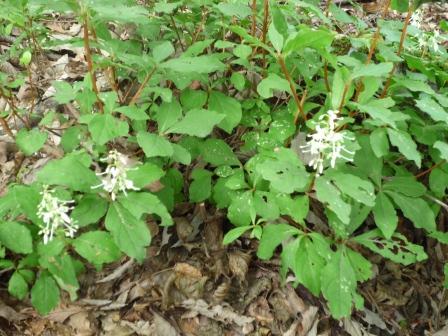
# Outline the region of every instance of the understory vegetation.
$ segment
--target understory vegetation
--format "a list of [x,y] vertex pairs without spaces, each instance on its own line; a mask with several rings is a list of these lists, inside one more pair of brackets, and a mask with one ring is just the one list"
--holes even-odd
[[[64,291],[72,301],[78,298],[80,274],[129,257],[142,263],[153,238],[148,222],[156,221],[163,230],[170,230],[177,207],[193,203],[195,209],[225,219],[224,245],[237,243],[243,237],[254,240],[258,260],[280,256],[282,278],[306,288],[313,296],[324,298],[333,318],[343,318],[364,306],[364,298],[358,291],[358,285],[374,277],[371,255],[379,255],[405,267],[428,259],[427,241],[448,244],[446,191],[448,186],[448,23],[442,20],[429,32],[421,26],[423,20],[417,2],[402,0],[386,1],[373,23],[347,13],[331,0],[251,1],[180,0],[176,2],[116,0],[2,0],[0,14],[0,36],[11,44],[0,51],[0,95],[4,103],[0,112],[1,140],[21,152],[0,199],[0,266],[7,277],[9,294],[21,300],[28,300],[42,316],[57,308]],[[51,50],[78,55],[78,71],[42,86],[36,74],[46,70],[42,57]],[[52,20],[68,21],[79,31],[63,39],[47,27]],[[36,94],[24,104],[17,92],[25,84]],[[9,73],[4,64],[15,61],[21,71]],[[43,100],[55,102],[45,110],[34,108]],[[25,157],[33,167],[31,172],[21,164]]]

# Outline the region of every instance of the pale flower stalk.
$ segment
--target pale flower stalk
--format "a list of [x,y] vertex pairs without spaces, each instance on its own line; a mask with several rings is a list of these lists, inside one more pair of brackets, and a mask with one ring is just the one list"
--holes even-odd
[[73,208],[69,205],[75,202],[73,200],[65,201],[61,200],[53,195],[54,191],[47,186],[44,186],[43,190],[40,194],[43,196],[38,208],[37,216],[44,222],[45,226],[38,233],[43,236],[43,243],[46,244],[54,239],[55,232],[61,227],[67,237],[73,238],[78,228],[78,227],[73,221],[68,214]]
[[130,167],[130,161],[128,157],[124,154],[120,153],[116,150],[111,150],[106,158],[101,159],[102,162],[107,162],[108,164],[105,171],[101,173],[97,173],[97,176],[100,176],[102,181],[101,184],[91,188],[102,188],[109,193],[112,200],[115,201],[118,193],[122,192],[127,196],[127,190],[132,190],[137,191],[141,189],[135,187],[133,181],[128,179],[127,175],[128,171],[134,169]]
[[317,173],[319,175],[323,173],[324,165],[326,161],[330,161],[330,166],[334,168],[338,159],[342,159],[348,161],[353,161],[352,157],[354,153],[346,148],[344,144],[346,140],[355,140],[344,133],[344,131],[338,131],[337,126],[337,121],[342,119],[338,117],[338,111],[329,110],[327,113],[321,116],[315,128],[315,132],[307,136],[310,139],[307,144],[301,147],[304,153],[309,153],[312,157],[309,164]]

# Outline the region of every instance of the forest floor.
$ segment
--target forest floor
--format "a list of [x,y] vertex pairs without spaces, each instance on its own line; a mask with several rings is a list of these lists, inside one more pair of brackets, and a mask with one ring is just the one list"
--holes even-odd
[[[81,336],[98,335],[113,336],[136,335],[229,335],[283,335],[287,336],[364,335],[448,335],[448,293],[442,288],[443,276],[443,257],[446,247],[422,238],[421,242],[430,256],[429,261],[406,267],[399,267],[393,263],[371,256],[375,272],[373,279],[363,284],[360,290],[366,302],[366,308],[341,321],[331,319],[324,302],[301,287],[294,289],[291,278],[284,283],[279,276],[279,256],[266,263],[255,259],[256,241],[242,239],[229,246],[222,246],[223,235],[229,228],[224,215],[202,205],[194,206],[183,204],[174,210],[175,227],[162,229],[153,223],[148,223],[154,238],[144,263],[138,264],[126,258],[99,271],[90,268],[81,278],[81,290],[77,301],[71,303],[67,296],[58,308],[46,317],[40,317],[28,304],[14,300],[7,293],[6,283],[1,283],[0,304],[0,335],[76,335]],[[31,69],[36,87],[24,84],[16,94],[21,108],[33,106],[36,111],[45,111],[52,108],[60,108],[51,97],[51,81],[77,79],[87,71],[82,49],[61,47],[41,54],[38,62],[33,62]],[[0,196],[14,176],[16,165],[20,161],[23,180],[30,179],[45,162],[45,158],[38,159],[21,156],[13,144],[0,134]],[[56,19],[46,24],[55,37],[81,35],[81,26],[75,22]],[[429,30],[441,18],[448,19],[448,4],[430,6],[426,8],[425,22]],[[14,62],[2,64],[2,71],[12,73],[16,71]],[[0,38],[1,48],[8,48],[9,40]],[[69,104],[63,107],[68,114],[73,113]]]

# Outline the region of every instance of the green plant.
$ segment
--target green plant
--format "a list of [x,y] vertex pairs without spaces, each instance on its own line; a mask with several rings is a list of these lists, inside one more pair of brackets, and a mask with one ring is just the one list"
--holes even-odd
[[[226,234],[223,242],[230,243],[250,230],[250,236],[260,240],[257,256],[268,260],[281,245],[282,275],[292,272],[297,283],[326,298],[333,316],[339,318],[364,305],[362,296],[357,293],[357,284],[372,277],[371,263],[361,254],[366,248],[404,266],[424,260],[427,253],[401,233],[397,223],[408,221],[431,237],[447,243],[447,233],[438,231],[436,221],[448,184],[448,122],[447,53],[441,42],[447,35],[422,32],[410,21],[379,20],[376,33],[364,23],[330,4],[326,16],[315,1],[290,1],[272,6],[266,1],[251,8],[243,1],[194,0],[173,2],[151,2],[147,7],[130,1],[28,0],[1,18],[4,33],[20,27],[25,39],[38,29],[42,37],[21,54],[24,66],[33,61],[34,54],[55,44],[36,23],[49,12],[74,13],[83,27],[83,37],[62,42],[83,47],[88,70],[83,81],[53,83],[58,104],[72,103],[80,113],[71,124],[60,112],[51,115],[65,125],[59,147],[65,153],[44,166],[30,185],[21,184],[20,176],[0,200],[1,266],[12,270],[8,291],[21,300],[27,296],[31,287],[31,301],[41,314],[49,313],[58,303],[61,288],[75,300],[79,286],[77,275],[84,270],[84,260],[100,269],[103,265],[117,260],[124,254],[143,262],[152,237],[144,219],[152,215],[163,226],[173,225],[170,213],[178,202],[205,203],[227,212],[227,218],[235,227]],[[12,110],[0,119],[5,130],[26,156],[36,155],[50,142],[44,122],[33,128],[27,122],[29,112],[16,110],[12,96],[24,77],[14,81],[2,74],[0,87]],[[133,31],[127,40],[114,38],[108,23]],[[15,133],[6,120],[14,115],[24,118],[26,127]],[[338,34],[336,27],[351,23],[357,30],[352,34]],[[101,90],[97,80],[98,73],[109,78],[108,90]],[[32,28],[20,24],[29,14],[34,19]],[[152,193],[150,186],[160,180],[164,189]],[[423,55],[418,46],[422,40],[431,41]],[[233,133],[240,134],[242,143],[229,142]],[[309,221],[310,208],[322,223]],[[412,12],[412,6],[401,6],[396,9]]]

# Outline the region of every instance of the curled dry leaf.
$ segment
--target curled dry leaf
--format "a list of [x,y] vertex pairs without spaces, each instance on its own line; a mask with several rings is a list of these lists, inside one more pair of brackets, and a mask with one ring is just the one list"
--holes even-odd
[[245,280],[249,267],[249,265],[251,258],[250,254],[245,253],[240,251],[236,251],[234,252],[230,252],[227,254],[229,262],[229,268],[232,274],[236,276],[239,281],[242,282]]

